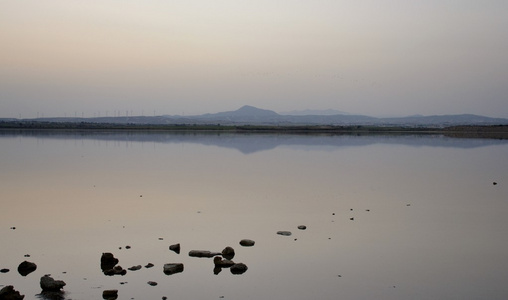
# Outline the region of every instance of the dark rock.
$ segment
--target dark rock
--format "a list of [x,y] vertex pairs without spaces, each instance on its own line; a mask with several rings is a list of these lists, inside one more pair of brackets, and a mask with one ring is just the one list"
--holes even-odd
[[222,250],[222,256],[228,260],[230,260],[234,258],[235,254],[235,250],[231,247],[228,246]]
[[278,231],[277,234],[279,235],[286,236],[290,236],[293,234],[289,231]]
[[16,227],[12,227],[9,229],[14,230],[16,229]]
[[6,273],[10,271],[9,269],[3,268],[5,269],[1,269],[0,272],[1,273]]
[[225,268],[233,266],[235,263],[233,261],[225,259],[224,261],[220,256],[216,256],[215,258],[214,256],[214,262],[215,266],[223,268]]
[[300,225],[299,224],[298,229],[302,230],[306,230],[304,229],[308,228],[304,225]]
[[180,252],[181,248],[179,243],[177,244],[171,245],[169,246],[169,250],[173,251],[178,254],[180,254]]
[[246,265],[242,263],[237,263],[230,267],[230,269],[231,273],[237,275],[245,273],[247,270],[248,269]]
[[136,265],[138,266],[133,266],[129,268],[127,269],[131,271],[136,271],[141,269],[143,267],[140,265]]
[[125,249],[131,249],[131,246],[127,245],[126,247],[125,245]]
[[24,299],[25,296],[24,295],[20,295],[19,291],[14,290],[14,287],[11,285],[10,285],[3,287],[0,291],[0,299],[3,300],[20,300]]
[[40,286],[43,291],[48,291],[52,292],[59,291],[67,284],[64,281],[60,280],[55,280],[51,277],[48,275],[46,275],[40,278]]
[[107,270],[104,271],[104,274],[108,276],[121,275],[126,275],[127,271],[120,266],[115,266],[114,268]]
[[243,239],[240,241],[240,245],[245,247],[249,247],[254,246],[255,242],[255,241],[248,239]]
[[154,265],[155,264],[149,263],[146,265],[145,264],[145,268],[152,268]]
[[116,290],[104,290],[102,294],[103,299],[108,300],[114,300],[118,298],[118,290],[114,289]]
[[35,271],[37,268],[36,264],[32,262],[24,261],[18,267],[18,271],[20,275],[25,276]]
[[218,252],[214,252],[203,250],[192,250],[189,252],[189,256],[194,257],[205,257],[210,258],[219,255],[221,255],[222,254]]
[[354,220],[354,217],[351,217],[350,220]]
[[493,182],[493,185],[497,185],[497,182]]
[[155,286],[159,283],[152,281],[148,281],[147,283],[152,286]]
[[102,253],[101,260],[101,268],[103,271],[104,272],[106,271],[114,268],[117,263],[118,265],[119,260],[117,258],[116,259],[112,253]]
[[222,267],[218,266],[215,266],[213,270],[214,275],[218,275],[222,270]]
[[180,273],[184,271],[184,267],[183,263],[168,263],[163,266],[163,270],[164,274],[169,275],[175,274],[176,273]]

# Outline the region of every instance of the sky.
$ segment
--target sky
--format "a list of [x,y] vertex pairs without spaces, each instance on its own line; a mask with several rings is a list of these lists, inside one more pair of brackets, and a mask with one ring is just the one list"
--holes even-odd
[[469,113],[508,119],[508,0],[354,0],[214,0],[0,0],[0,117],[9,118],[134,115],[192,115],[235,110],[246,104],[279,112],[310,109],[334,109],[351,113],[376,116],[436,115]]

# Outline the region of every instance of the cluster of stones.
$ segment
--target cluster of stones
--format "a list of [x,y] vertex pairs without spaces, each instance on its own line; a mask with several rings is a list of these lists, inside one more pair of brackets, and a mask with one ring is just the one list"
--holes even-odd
[[[40,280],[41,293],[44,297],[53,299],[54,298],[62,298],[63,293],[62,288],[67,284],[61,280],[55,280],[49,275],[44,275]],[[0,300],[19,300],[24,299],[25,296],[20,294],[18,290],[17,292],[12,285],[4,286],[0,291]],[[23,276],[27,276],[29,274],[33,272],[37,269],[37,265],[32,262],[24,261],[18,265],[18,273]],[[2,269],[4,273],[8,272],[8,269]]]
[[[214,265],[214,269],[213,271],[215,275],[219,274],[223,268],[230,268],[231,273],[235,275],[242,274],[246,272],[248,268],[245,264],[241,263],[236,263],[232,260],[235,255],[235,251],[232,247],[228,246],[221,251],[223,252],[214,252],[206,250],[193,250],[189,251],[189,256],[193,257],[208,258],[213,258]],[[250,240],[243,240],[239,243],[243,246],[254,246],[254,241]]]
[[[235,255],[235,250],[231,247],[228,246],[221,251],[223,252],[216,252],[205,250],[190,250],[188,254],[191,257],[204,258],[213,258],[214,268],[214,275],[220,273],[223,268],[229,268],[232,274],[237,275],[245,273],[248,268],[244,263],[236,263],[232,261]],[[120,261],[111,253],[107,252],[102,254],[101,259],[101,268],[104,274],[108,276],[121,275],[125,275],[128,271],[117,265]],[[164,274],[169,275],[184,272],[184,263],[166,263],[163,267]],[[113,289],[103,291],[103,299],[113,300],[118,298],[118,290]],[[249,239],[242,239],[239,244],[244,247],[250,247],[254,246],[255,242]],[[179,243],[169,246],[170,250],[178,254],[180,254],[181,247]],[[128,268],[129,271],[136,271],[142,268],[140,264],[139,265]],[[148,281],[147,284],[155,287],[158,283],[154,281]],[[150,263],[144,267],[149,268],[155,266]]]
[[[242,263],[236,263],[232,261],[235,255],[235,251],[232,247],[228,246],[220,252],[214,252],[206,250],[189,250],[189,256],[196,257],[213,258],[214,268],[214,274],[220,273],[223,268],[229,268],[232,274],[237,275],[245,273],[249,267]],[[44,275],[40,280],[40,286],[42,290],[41,295],[46,298],[51,299],[63,299],[64,292],[62,290],[66,283],[61,280],[55,280],[49,275]],[[127,270],[118,265],[119,261],[111,252],[102,253],[100,266],[104,274],[108,276],[121,275],[126,275]],[[25,296],[16,291],[12,285],[4,286],[0,291],[0,300],[22,300]],[[169,275],[184,272],[184,263],[168,263],[163,266],[164,274]],[[37,265],[33,262],[23,261],[18,267],[19,275],[26,276],[37,269]],[[103,299],[113,300],[118,298],[118,290],[103,290]],[[242,239],[239,244],[244,247],[250,247],[254,246],[255,242],[249,239]],[[181,249],[180,244],[174,244],[168,248],[179,255]],[[131,271],[141,270],[141,264],[127,269]],[[158,283],[149,280],[148,284],[154,286]],[[144,268],[150,268],[155,265],[149,263]],[[1,273],[8,273],[9,269],[2,269]]]

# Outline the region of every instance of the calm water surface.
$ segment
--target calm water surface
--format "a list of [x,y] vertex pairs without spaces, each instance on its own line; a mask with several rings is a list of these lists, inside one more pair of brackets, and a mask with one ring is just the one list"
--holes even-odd
[[[0,285],[12,285],[28,299],[35,299],[40,292],[39,280],[45,273],[66,282],[65,299],[101,299],[104,289],[118,289],[120,299],[242,299],[508,299],[508,141],[446,138],[441,136],[323,136],[147,133],[136,132],[111,133],[13,132],[0,132],[0,267],[11,271],[0,275]],[[212,259],[188,257],[188,252],[193,249],[219,251],[230,245],[236,250],[235,262],[244,262],[248,267],[246,274],[234,275],[227,269],[214,276]],[[104,276],[99,267],[102,252],[113,252],[123,268],[154,263],[154,268],[130,271],[124,276]],[[168,276],[161,271],[165,263],[185,263],[185,272]],[[38,270],[24,277],[17,273],[17,266],[24,260],[35,262]],[[242,247],[237,243],[244,238],[255,240],[255,247]],[[181,243],[181,255],[170,251],[168,246]],[[292,231],[291,237],[276,235],[279,230]],[[298,230],[297,225],[307,225],[307,230]],[[147,281],[156,281],[158,286],[148,286]]]

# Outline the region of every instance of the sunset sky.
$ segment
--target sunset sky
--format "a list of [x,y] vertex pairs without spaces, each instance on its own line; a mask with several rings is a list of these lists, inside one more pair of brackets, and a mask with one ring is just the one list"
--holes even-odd
[[199,114],[235,110],[246,104],[279,112],[308,109],[334,109],[351,113],[375,116],[394,116],[474,113],[487,116],[508,118],[508,0],[430,0],[422,1],[400,0],[255,0],[184,0],[1,0],[0,5],[0,117],[18,118],[78,116],[92,117],[118,114],[151,115]]

